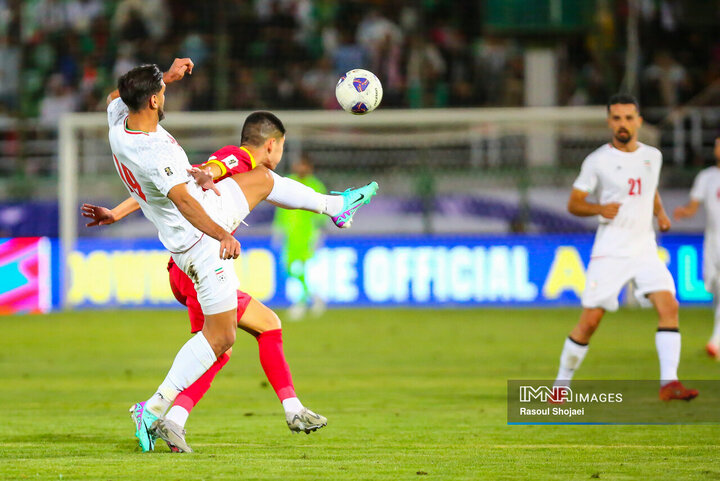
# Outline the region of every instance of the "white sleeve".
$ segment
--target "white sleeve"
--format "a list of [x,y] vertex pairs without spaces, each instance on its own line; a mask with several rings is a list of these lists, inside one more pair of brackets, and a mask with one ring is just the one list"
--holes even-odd
[[158,143],[139,148],[139,150],[147,150],[143,153],[152,159],[151,166],[148,173],[150,179],[160,192],[166,196],[171,189],[177,185],[189,182],[192,178],[187,172],[189,165],[186,159],[178,156],[174,156],[167,146],[162,143]]
[[706,193],[707,176],[705,171],[701,171],[696,177],[693,183],[690,193],[690,198],[695,201],[704,202],[707,196]]
[[590,193],[594,191],[597,185],[598,178],[595,163],[592,157],[587,157],[583,162],[579,176],[577,178],[573,184],[573,188]]
[[108,121],[108,125],[111,127],[120,124],[128,114],[129,110],[120,97],[118,97],[111,102],[107,107]]

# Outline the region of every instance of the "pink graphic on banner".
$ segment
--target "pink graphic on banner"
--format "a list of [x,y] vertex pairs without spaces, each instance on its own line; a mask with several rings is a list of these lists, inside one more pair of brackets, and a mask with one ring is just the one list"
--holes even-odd
[[49,243],[48,238],[27,238],[0,239],[0,314],[9,314],[21,312],[47,312],[50,308],[50,266]]

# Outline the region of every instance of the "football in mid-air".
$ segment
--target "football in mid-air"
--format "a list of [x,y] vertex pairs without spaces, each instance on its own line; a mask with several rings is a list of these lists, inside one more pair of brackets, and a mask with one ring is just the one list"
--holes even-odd
[[383,92],[382,84],[375,74],[367,70],[361,69],[354,69],[349,71],[340,78],[336,86],[336,97],[341,107],[346,111],[353,114],[360,115],[366,114],[376,109],[382,100]]

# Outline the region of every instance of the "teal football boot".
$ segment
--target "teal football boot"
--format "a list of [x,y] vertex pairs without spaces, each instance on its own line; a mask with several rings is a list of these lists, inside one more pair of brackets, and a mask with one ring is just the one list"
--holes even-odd
[[151,431],[151,425],[159,418],[145,409],[145,402],[139,402],[130,407],[129,411],[136,428],[135,436],[138,438],[138,443],[142,451],[146,452],[154,450],[156,436]]
[[344,203],[342,211],[336,216],[330,216],[337,227],[342,228],[350,228],[353,217],[356,211],[362,206],[370,203],[372,197],[376,195],[378,188],[378,184],[374,181],[362,187],[355,189],[350,188],[343,192],[332,192],[330,193],[342,195]]

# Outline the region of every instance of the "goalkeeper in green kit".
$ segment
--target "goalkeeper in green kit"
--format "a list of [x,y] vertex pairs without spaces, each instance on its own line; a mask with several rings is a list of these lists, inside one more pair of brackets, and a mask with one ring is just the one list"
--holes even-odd
[[[311,212],[296,210],[276,209],[273,225],[273,242],[282,241],[282,257],[287,274],[290,279],[295,279],[302,290],[300,297],[296,299],[288,311],[289,319],[300,320],[305,316],[308,306],[312,302],[312,310],[315,315],[321,315],[325,308],[323,300],[310,291],[306,277],[306,263],[313,258],[322,236],[322,228],[325,222],[324,217],[315,215]],[[322,194],[327,193],[324,185],[313,173],[313,163],[304,153],[292,166],[293,173],[290,178],[307,186]]]

